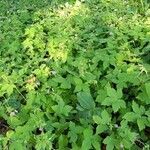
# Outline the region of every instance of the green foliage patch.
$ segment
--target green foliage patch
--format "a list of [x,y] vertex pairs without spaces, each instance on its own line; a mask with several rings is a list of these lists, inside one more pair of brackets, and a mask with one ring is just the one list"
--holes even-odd
[[106,0],[64,1],[35,1],[22,0],[6,2],[1,0],[0,21],[0,126],[0,149],[5,150],[24,150],[28,149],[45,150],[55,149],[64,150],[70,149],[75,150],[117,150],[132,150],[149,149],[150,139],[150,50],[150,8],[147,1],[133,0],[124,1],[120,0]]

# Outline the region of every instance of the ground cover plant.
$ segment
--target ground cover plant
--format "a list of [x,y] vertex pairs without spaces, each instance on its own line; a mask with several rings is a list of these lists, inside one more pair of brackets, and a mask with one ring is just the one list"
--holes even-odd
[[150,146],[150,41],[150,9],[148,1],[140,0],[81,0],[59,1],[54,0],[50,1],[46,0],[41,1],[27,0],[11,1],[0,0],[0,90],[0,149],[5,150],[52,150],[56,149],[61,150],[140,150],[149,150]]

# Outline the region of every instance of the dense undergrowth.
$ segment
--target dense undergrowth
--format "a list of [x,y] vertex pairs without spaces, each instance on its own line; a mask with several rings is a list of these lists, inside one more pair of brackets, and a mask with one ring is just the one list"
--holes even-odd
[[1,0],[0,5],[0,106],[0,149],[5,150],[28,150],[32,149],[41,150],[47,150],[54,149],[65,150],[69,149],[76,150],[114,150],[128,150],[149,149],[150,140],[150,112],[149,108],[150,102],[150,42],[150,10],[149,5],[146,1],[134,0],[98,0],[72,1],[38,1],[30,0],[9,1]]

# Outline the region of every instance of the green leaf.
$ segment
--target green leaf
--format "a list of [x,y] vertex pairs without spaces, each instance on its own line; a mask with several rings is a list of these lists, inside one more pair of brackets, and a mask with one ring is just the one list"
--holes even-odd
[[73,108],[72,106],[66,105],[65,105],[63,109],[63,114],[66,116],[68,116],[71,111]]
[[7,84],[7,83],[3,85],[1,89],[1,91],[7,92],[8,96],[10,96],[12,94],[15,87],[15,85],[13,84]]
[[66,80],[64,79],[61,85],[61,88],[66,89],[70,89],[71,87],[70,80],[69,82],[66,78]]
[[111,118],[109,114],[105,109],[103,112],[102,110],[101,117],[95,115],[94,117],[93,115],[93,118],[94,122],[98,124],[97,128],[96,129],[96,134],[102,133],[103,132],[107,130],[108,128],[108,124],[109,126],[111,122]]
[[150,100],[150,83],[146,83],[145,86],[147,94]]
[[58,143],[59,145],[59,150],[65,150],[67,146],[68,142],[68,141],[66,136],[61,134],[59,137]]
[[8,100],[8,105],[13,108],[15,109],[19,109],[21,105],[20,101],[16,99],[13,98]]
[[61,83],[61,86],[59,86],[63,89],[70,89],[71,88],[71,84],[69,79],[68,78],[64,78],[60,76],[53,78],[53,81],[56,83]]
[[145,127],[145,125],[142,119],[137,119],[137,123],[140,131],[142,131]]
[[135,113],[140,114],[140,112],[141,114],[140,109],[138,105],[134,100],[132,103],[132,108]]
[[101,124],[97,126],[96,130],[96,134],[101,134],[103,132],[108,130],[109,128],[108,129],[107,125]]
[[149,83],[148,85],[146,84],[145,86],[141,88],[142,92],[138,94],[140,95],[137,96],[138,99],[147,104],[150,104],[150,97],[148,93],[149,91]]
[[121,108],[126,108],[126,104],[123,100],[119,100],[115,102],[112,104],[113,111],[116,112]]
[[104,139],[103,143],[106,144],[106,150],[113,150],[115,146],[116,143],[114,138],[112,136],[108,136]]
[[96,124],[101,124],[102,121],[100,117],[95,115],[94,117],[93,115],[93,119]]
[[16,142],[12,142],[10,145],[9,149],[12,150],[25,150],[26,149],[25,146],[24,147],[22,143],[21,142],[23,141],[14,141]]
[[94,108],[95,106],[94,100],[93,99],[90,93],[84,92],[79,92],[77,95],[77,97],[78,101],[82,108],[83,107],[85,109],[89,110]]
[[99,90],[98,93],[98,95],[96,99],[96,102],[102,103],[103,101],[107,96],[107,91],[102,89],[103,90]]
[[82,90],[83,83],[81,79],[76,77],[75,76],[74,80],[76,87],[75,88],[75,92],[78,92]]
[[105,99],[102,103],[102,105],[111,106],[112,106],[114,112],[116,112],[121,108],[126,108],[126,104],[123,100],[119,99],[115,99],[110,97],[109,97],[105,98]]
[[118,128],[118,133],[122,140],[121,142],[124,146],[125,147],[129,149],[131,148],[136,139],[138,134],[134,132],[131,132],[130,128],[128,126],[124,127],[121,126],[121,128]]
[[96,150],[100,150],[101,148],[101,138],[97,135],[93,135],[92,140],[92,144],[95,149]]
[[117,88],[117,95],[118,99],[121,99],[123,95],[122,90],[120,87],[118,90]]
[[89,150],[90,149],[92,145],[91,144],[91,140],[89,139],[84,139],[82,145],[81,149],[84,150]]
[[109,114],[105,109],[101,114],[102,118],[102,124],[109,124],[111,122],[111,118]]
[[22,124],[22,121],[16,116],[11,116],[8,121],[9,125],[13,128],[14,128]]
[[133,112],[127,112],[123,117],[123,119],[126,119],[128,121],[134,121],[137,117],[135,113]]
[[107,92],[108,96],[113,98],[117,98],[117,95],[116,90],[108,86],[107,88]]
[[51,136],[49,132],[45,133],[43,133],[35,137],[36,141],[35,149],[38,150],[42,150],[46,149],[51,150],[52,149]]
[[[149,110],[145,112],[145,115],[147,115],[149,123],[150,121],[150,110]],[[150,126],[150,125],[149,124],[149,126]]]
[[89,150],[90,149],[92,145],[90,144],[92,144],[93,132],[91,129],[92,128],[89,128],[85,129],[83,133],[84,135],[84,140],[83,140],[81,149],[84,150]]
[[63,100],[61,98],[58,102],[58,105],[57,105],[52,106],[52,109],[59,115],[63,115],[68,116],[72,109],[72,106],[66,105],[65,104]]
[[96,76],[89,72],[86,72],[83,77],[84,80],[89,81],[87,82],[94,81],[96,78]]
[[102,105],[109,106],[111,106],[113,102],[114,100],[115,102],[115,100],[109,97],[106,97],[102,103]]

